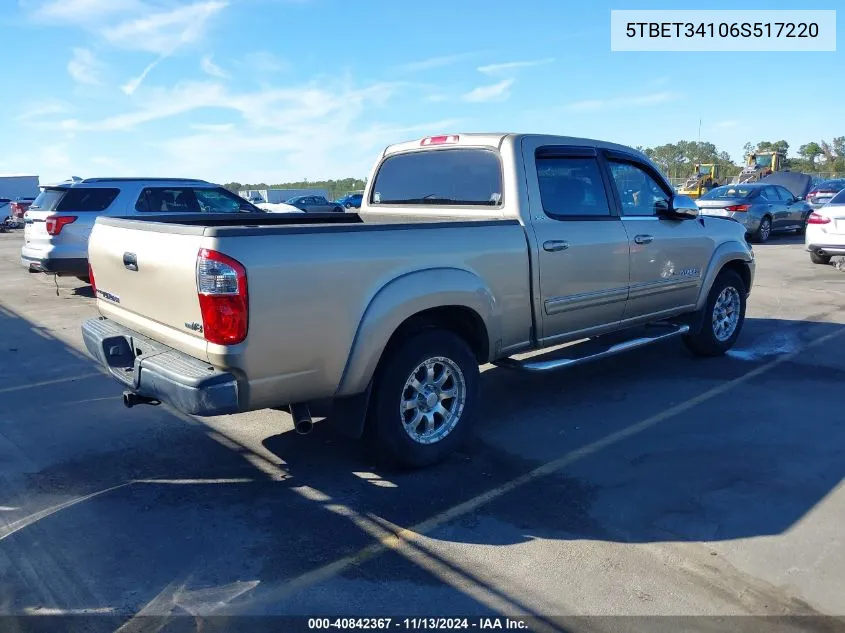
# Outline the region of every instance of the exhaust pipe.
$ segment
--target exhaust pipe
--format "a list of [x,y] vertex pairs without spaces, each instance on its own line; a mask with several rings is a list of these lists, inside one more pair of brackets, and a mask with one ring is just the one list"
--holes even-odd
[[290,407],[290,411],[293,419],[295,431],[301,435],[308,435],[313,429],[313,421],[311,415],[309,406],[306,404],[292,404]]
[[131,408],[137,405],[148,404],[148,405],[157,406],[161,404],[159,400],[140,395],[130,391],[123,391],[123,403],[127,408]]

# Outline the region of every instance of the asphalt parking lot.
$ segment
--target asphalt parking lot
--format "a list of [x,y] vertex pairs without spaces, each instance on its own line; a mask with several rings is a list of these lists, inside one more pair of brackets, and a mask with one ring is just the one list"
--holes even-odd
[[[487,366],[482,378],[484,405],[471,446],[442,465],[415,473],[380,472],[358,448],[319,424],[310,436],[298,436],[288,415],[271,411],[196,420],[161,407],[123,408],[118,384],[98,372],[83,351],[79,323],[96,312],[89,287],[73,280],[54,278],[27,274],[17,263],[21,233],[0,236],[0,614],[95,613],[121,616],[195,614],[398,616],[517,615],[845,615],[845,417],[841,413],[845,372],[845,271],[812,265],[799,239],[784,236],[757,247],[757,280],[738,347],[725,359],[693,359],[677,341],[562,373],[536,377]],[[545,630],[561,630],[545,619]]]

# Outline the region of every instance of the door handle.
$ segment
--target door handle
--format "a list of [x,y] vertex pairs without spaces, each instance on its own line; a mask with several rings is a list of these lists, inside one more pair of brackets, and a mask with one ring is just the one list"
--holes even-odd
[[551,240],[543,243],[543,248],[545,251],[552,252],[562,251],[568,249],[569,243],[565,241],[561,240]]
[[125,252],[123,255],[123,263],[126,269],[133,271],[138,271],[137,257],[135,253]]
[[636,244],[648,244],[652,242],[654,238],[652,235],[646,235],[643,234],[635,236],[634,240]]

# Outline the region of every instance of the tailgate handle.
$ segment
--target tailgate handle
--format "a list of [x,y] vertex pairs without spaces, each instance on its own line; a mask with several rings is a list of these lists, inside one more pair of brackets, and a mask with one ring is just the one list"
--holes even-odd
[[123,263],[126,269],[134,271],[138,271],[137,257],[136,254],[128,252],[123,253]]

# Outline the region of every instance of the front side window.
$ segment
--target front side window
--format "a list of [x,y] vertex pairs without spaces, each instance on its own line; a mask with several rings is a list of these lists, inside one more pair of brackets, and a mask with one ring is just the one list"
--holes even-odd
[[597,159],[593,157],[551,157],[543,158],[537,157],[536,164],[541,200],[544,211],[547,215],[557,218],[579,216],[610,216],[610,210]]
[[780,186],[776,188],[782,200],[788,202],[793,202],[795,199],[795,197],[790,191],[783,187]]
[[502,171],[498,154],[490,150],[462,148],[453,148],[412,152],[390,156],[380,166],[372,189],[371,203],[375,205],[389,204],[455,206],[498,206],[502,200]]
[[200,211],[196,199],[192,190],[188,188],[158,188],[152,187],[143,189],[136,203],[136,210],[141,212],[162,213],[183,213]]
[[261,211],[243,199],[222,188],[196,188],[194,191],[200,211],[211,213],[234,213],[244,211]]
[[622,214],[630,216],[653,216],[657,214],[659,208],[668,208],[670,201],[670,195],[648,172],[633,163],[619,162],[610,160],[611,173],[622,205]]

